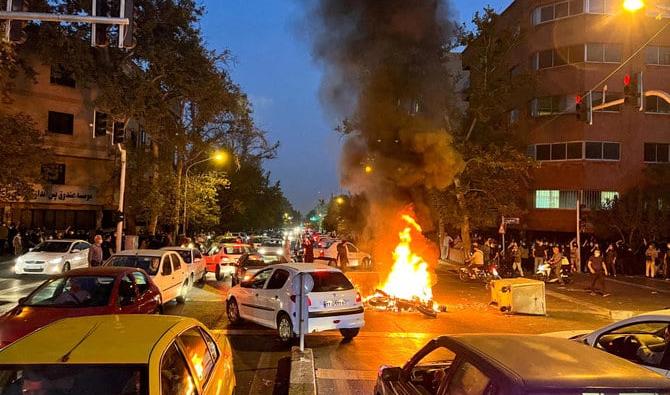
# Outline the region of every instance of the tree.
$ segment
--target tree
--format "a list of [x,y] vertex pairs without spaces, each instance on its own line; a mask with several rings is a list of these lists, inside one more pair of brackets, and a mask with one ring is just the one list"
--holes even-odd
[[188,184],[186,205],[188,217],[187,223],[197,225],[196,231],[209,231],[215,229],[220,224],[221,216],[221,209],[217,202],[219,191],[230,187],[230,182],[226,174],[222,172],[211,171],[188,177]]
[[369,204],[365,195],[340,196],[334,197],[328,202],[327,207],[326,214],[323,220],[323,227],[325,231],[336,231],[339,236],[351,240],[357,240],[363,232],[367,221],[366,215],[369,211]]

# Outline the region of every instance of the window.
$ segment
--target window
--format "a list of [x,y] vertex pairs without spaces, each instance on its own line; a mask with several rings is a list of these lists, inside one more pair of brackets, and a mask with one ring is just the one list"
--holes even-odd
[[595,346],[609,353],[625,358],[630,359],[630,353],[627,347],[613,347],[612,344],[624,344],[626,337],[635,336],[639,339],[645,339],[646,350],[642,352],[638,351],[636,361],[643,364],[659,368],[666,369],[670,368],[668,364],[670,360],[663,355],[669,353],[667,342],[663,341],[668,330],[668,322],[658,322],[648,321],[646,322],[638,322],[622,326],[602,334],[595,342]]
[[163,357],[160,370],[161,374],[161,395],[190,395],[195,394],[195,384],[183,356],[174,342],[168,349]]
[[554,51],[551,49],[547,50],[546,50],[538,52],[537,57],[537,69],[541,69],[551,67],[555,66],[554,65],[553,61],[554,55]]
[[565,160],[566,158],[566,144],[564,143],[557,143],[555,144],[551,144],[551,160]]
[[665,114],[670,113],[670,104],[665,101],[665,100],[660,98],[656,96],[646,96],[645,99],[645,112],[650,113],[660,113]]
[[52,111],[48,111],[48,131],[54,133],[64,134],[68,134],[72,135],[73,131],[74,115],[72,114],[58,112]]
[[52,84],[70,87],[76,87],[76,82],[74,78],[74,74],[72,70],[63,64],[55,64],[51,65],[50,74],[50,83]]
[[646,48],[646,64],[651,65],[670,65],[670,47],[651,46]]
[[354,287],[344,274],[340,272],[330,271],[321,271],[317,272],[309,272],[314,281],[314,286],[311,292],[328,292],[348,290],[354,289]]
[[273,269],[266,269],[257,273],[250,281],[250,288],[259,289],[263,288],[263,287],[270,276],[272,272]]
[[[534,154],[535,159],[539,161],[576,160],[586,159],[595,160],[620,160],[620,143],[610,142],[559,142],[550,144],[539,144],[535,145]],[[531,148],[531,155],[534,153]]]
[[581,142],[575,142],[571,143],[567,143],[567,154],[566,159],[582,159],[583,157],[583,143]]
[[574,0],[570,1],[562,1],[539,7],[533,10],[532,17],[532,23],[535,25],[571,16],[577,15],[582,13],[584,9],[584,0]]
[[611,63],[621,63],[621,45],[617,44],[589,43],[586,46],[586,59],[588,62]]
[[598,160],[620,160],[620,144],[616,143],[590,142],[585,142],[585,159]]
[[267,284],[266,289],[280,289],[284,286],[290,275],[286,270],[281,269],[277,269],[272,275],[269,280]]
[[587,208],[591,209],[595,208],[596,209],[600,208],[607,207],[614,198],[618,196],[618,192],[610,191],[605,191],[585,190],[582,194],[582,202]]
[[550,160],[551,158],[551,145],[549,144],[539,144],[537,145],[536,146],[536,160]]
[[568,47],[562,47],[540,51],[535,54],[534,67],[536,70],[553,67],[582,62],[584,61],[584,45],[581,44]]
[[140,294],[142,294],[146,292],[149,288],[148,281],[146,277],[143,273],[139,272],[133,272],[132,275],[134,279],[135,283]]
[[172,266],[174,270],[179,270],[181,267],[181,261],[177,255],[175,254],[170,254],[170,255],[172,262]]
[[43,181],[49,184],[61,185],[65,185],[65,164],[45,164],[41,166],[41,174]]
[[603,159],[606,160],[619,160],[620,158],[620,144],[616,143],[603,143]]
[[199,329],[194,327],[186,331],[179,336],[179,339],[183,346],[184,355],[191,365],[197,378],[204,386],[211,373],[216,362],[217,354],[212,355],[208,346]]
[[652,163],[666,163],[670,162],[670,151],[669,153],[670,144],[664,143],[644,143],[644,161]]
[[168,256],[164,256],[163,261],[162,274],[165,275],[171,275],[172,273],[172,264],[171,262],[170,255],[166,255]]
[[617,192],[607,191],[603,191],[602,193],[601,191],[600,203],[601,207],[606,207],[610,206],[614,199],[618,197],[618,193]]
[[509,124],[510,126],[515,124],[519,121],[520,115],[520,111],[517,109],[513,109],[515,110],[511,110],[509,114],[510,115]]
[[[591,98],[591,103],[593,107],[609,102],[624,98],[623,93],[619,92],[612,92],[606,91],[603,99],[603,91],[592,91],[590,96]],[[601,110],[595,110],[602,112],[618,112],[622,110],[622,104],[621,104],[608,107]]]
[[573,209],[576,207],[577,191],[544,190],[535,190],[535,208],[542,209]]
[[559,114],[565,110],[567,106],[566,104],[567,102],[566,96],[547,96],[545,97],[540,97],[533,100],[532,105],[532,113],[534,117],[550,115]]
[[463,361],[458,367],[451,378],[446,393],[450,395],[454,394],[483,395],[487,393],[487,389],[491,381],[485,374],[476,367],[467,361]]
[[621,2],[620,0],[588,0],[589,7],[588,12],[598,14],[609,14],[611,15],[616,13],[618,9]]

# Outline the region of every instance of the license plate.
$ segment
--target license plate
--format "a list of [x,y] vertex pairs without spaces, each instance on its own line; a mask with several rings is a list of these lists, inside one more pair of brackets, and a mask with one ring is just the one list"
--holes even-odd
[[328,308],[329,307],[337,307],[346,305],[346,301],[342,299],[338,300],[333,301],[333,300],[324,301],[324,307]]

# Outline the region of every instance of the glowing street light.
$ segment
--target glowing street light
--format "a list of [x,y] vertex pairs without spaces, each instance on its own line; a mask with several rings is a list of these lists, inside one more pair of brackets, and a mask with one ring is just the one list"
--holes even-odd
[[189,165],[186,169],[184,179],[183,206],[183,232],[185,236],[187,233],[187,201],[188,181],[189,173],[190,169],[196,165],[209,161],[212,161],[220,165],[224,164],[228,161],[229,157],[228,153],[224,151],[216,151],[210,156],[204,159],[195,162]]
[[227,161],[228,159],[228,155],[227,153],[223,151],[218,151],[220,152],[217,152],[212,155],[211,160],[212,160],[218,163],[223,163]]
[[372,173],[373,169],[371,165],[366,165],[364,168],[365,173],[369,174]]
[[623,5],[623,7],[626,11],[633,12],[639,11],[640,9],[644,8],[645,5],[643,0],[624,0]]
[[335,202],[339,205],[345,204],[343,203],[345,202],[343,197],[339,196],[335,199]]

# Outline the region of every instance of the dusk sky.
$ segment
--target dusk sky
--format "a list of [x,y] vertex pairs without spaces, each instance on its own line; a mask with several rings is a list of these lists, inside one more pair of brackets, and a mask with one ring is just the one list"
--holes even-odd
[[[230,49],[235,61],[230,67],[233,78],[249,96],[254,108],[254,117],[258,126],[267,131],[270,139],[281,143],[277,159],[266,162],[265,168],[271,171],[272,178],[281,182],[285,194],[297,209],[305,213],[314,206],[318,199],[342,192],[339,185],[338,165],[340,148],[340,138],[333,130],[339,120],[329,119],[319,101],[318,94],[321,77],[320,69],[312,59],[309,44],[295,26],[302,14],[301,4],[311,0],[204,0],[207,13],[202,22],[202,28],[209,47],[216,50]],[[452,0],[450,6],[457,21],[469,21],[473,13],[488,4],[501,12],[512,0]]]

